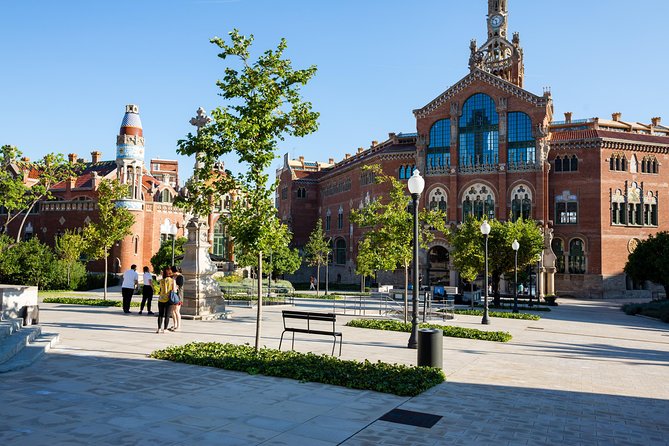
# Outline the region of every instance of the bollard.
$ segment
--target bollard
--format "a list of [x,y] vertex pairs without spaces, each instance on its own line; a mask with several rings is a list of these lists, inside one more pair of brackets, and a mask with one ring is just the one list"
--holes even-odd
[[417,366],[427,366],[442,369],[443,367],[443,331],[438,329],[419,329],[417,339]]

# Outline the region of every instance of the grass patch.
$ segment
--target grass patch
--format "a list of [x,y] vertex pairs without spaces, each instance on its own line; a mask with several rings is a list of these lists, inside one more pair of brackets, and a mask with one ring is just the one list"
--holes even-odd
[[[532,320],[540,320],[540,316],[526,313],[498,312],[500,311],[489,311],[489,316],[492,317],[513,319]],[[467,309],[456,309],[453,311],[457,314],[476,316],[483,316],[483,310],[473,309],[475,310]]]
[[254,374],[295,379],[304,382],[313,382],[336,385],[355,389],[370,390],[402,396],[415,396],[445,380],[445,376],[442,370],[428,367],[415,367],[380,362],[341,360],[331,356],[270,349],[262,349],[257,352],[250,345],[241,345],[214,343],[193,342],[182,346],[173,346],[152,352],[149,357],[203,366],[208,366]]
[[[118,300],[111,300],[93,299],[83,298],[61,297],[44,297],[43,300],[44,303],[59,303],[63,304],[84,305],[106,307],[122,307],[122,301]],[[131,302],[130,305],[132,307],[139,307],[141,303],[137,302]]]
[[[443,335],[447,337],[455,337],[500,342],[509,342],[512,338],[511,333],[500,331],[486,331],[475,329],[454,326],[450,326],[427,323],[420,323],[418,328],[430,328],[443,330]],[[411,332],[411,324],[393,320],[361,319],[356,319],[348,322],[346,326],[371,329],[404,332]]]
[[343,297],[334,293],[329,293],[327,296],[322,293],[318,296],[314,294],[302,293],[296,293],[291,294],[294,298],[305,299],[309,299],[332,300],[342,300]]
[[626,304],[621,307],[622,311],[629,315],[636,315],[638,314],[662,320],[664,322],[669,322],[669,300],[665,299],[661,300],[638,304]]

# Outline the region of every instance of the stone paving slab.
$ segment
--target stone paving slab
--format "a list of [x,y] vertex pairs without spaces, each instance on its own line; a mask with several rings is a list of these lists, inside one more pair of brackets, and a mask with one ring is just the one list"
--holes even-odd
[[[114,444],[211,445],[455,445],[504,444],[669,445],[669,326],[654,320],[627,316],[618,310],[619,302],[567,301],[538,321],[492,319],[491,326],[481,326],[479,317],[459,316],[446,324],[489,330],[508,330],[515,338],[506,344],[444,337],[444,368],[449,381],[411,399],[397,396],[147,359],[146,355],[157,348],[194,341],[254,343],[256,310],[236,308],[231,321],[183,321],[183,332],[155,334],[156,317],[123,315],[120,308],[100,308],[53,304],[41,304],[41,324],[44,330],[59,334],[61,342],[40,361],[25,369],[4,374],[0,383],[0,445]],[[344,336],[343,358],[415,364],[416,352],[406,348],[407,334],[343,327],[355,315],[337,316]],[[431,429],[377,420],[394,407],[443,416]],[[267,307],[263,321],[263,345],[277,349],[282,328],[280,307]],[[296,350],[330,353],[331,341],[327,337],[297,336]]]

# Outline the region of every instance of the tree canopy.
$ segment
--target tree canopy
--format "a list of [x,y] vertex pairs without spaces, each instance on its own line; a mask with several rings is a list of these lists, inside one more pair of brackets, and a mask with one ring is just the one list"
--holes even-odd
[[317,296],[320,292],[320,267],[328,262],[329,256],[332,251],[331,240],[330,238],[326,237],[323,230],[322,219],[319,218],[304,247],[305,254],[308,265],[317,267],[317,278],[316,282],[317,292]]
[[647,280],[658,284],[664,287],[666,296],[669,296],[669,232],[665,231],[661,231],[654,235],[651,234],[647,239],[639,242],[634,250],[628,257],[624,270],[633,280],[640,282]]

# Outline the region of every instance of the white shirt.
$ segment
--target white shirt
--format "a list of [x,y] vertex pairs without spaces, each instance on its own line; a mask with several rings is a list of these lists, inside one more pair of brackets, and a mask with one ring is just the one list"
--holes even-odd
[[152,285],[152,276],[150,272],[147,272],[143,273],[143,283],[145,286],[149,286]]
[[123,277],[122,288],[134,288],[138,280],[138,273],[134,270],[130,269],[123,274]]

